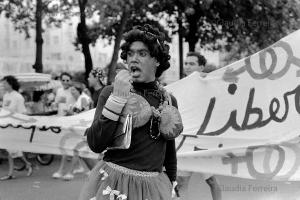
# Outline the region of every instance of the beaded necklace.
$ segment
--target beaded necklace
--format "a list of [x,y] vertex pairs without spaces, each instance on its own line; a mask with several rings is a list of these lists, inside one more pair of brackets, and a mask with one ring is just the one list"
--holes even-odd
[[[143,89],[139,88],[139,90],[135,90],[133,87],[130,91],[139,95],[144,96],[151,95],[159,99],[159,104],[158,108],[156,108],[152,106],[152,115],[150,119],[150,122],[149,135],[152,139],[157,140],[159,139],[161,135],[160,130],[161,114],[160,116],[161,111],[161,107],[165,104],[168,103],[168,97],[165,89],[157,82],[156,81],[156,85],[155,89]],[[157,132],[157,134],[154,133]]]

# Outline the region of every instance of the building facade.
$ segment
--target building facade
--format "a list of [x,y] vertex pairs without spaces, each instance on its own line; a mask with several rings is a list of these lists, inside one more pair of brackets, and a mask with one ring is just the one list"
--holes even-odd
[[[76,29],[78,21],[74,18],[73,20],[62,24],[60,28],[54,27],[48,27],[44,29],[43,36],[43,71],[50,73],[59,73],[63,71],[75,72],[78,71],[84,71],[84,57],[80,50],[77,50],[73,44],[76,37]],[[0,74],[10,74],[24,72],[33,72],[34,70],[32,67],[35,61],[35,34],[34,29],[30,31],[31,38],[25,39],[25,34],[14,30],[14,24],[7,19],[6,19],[3,14],[0,17],[0,41],[2,45],[0,45]],[[109,61],[110,54],[103,41],[98,41],[95,47],[90,46],[91,55],[95,65],[104,67]]]

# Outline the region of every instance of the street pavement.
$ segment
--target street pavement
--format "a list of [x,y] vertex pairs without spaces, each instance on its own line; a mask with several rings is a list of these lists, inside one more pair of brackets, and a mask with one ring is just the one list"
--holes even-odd
[[[58,169],[59,163],[59,157],[57,156],[53,163],[48,166],[42,166],[38,164],[33,160],[30,161],[35,164],[34,170],[32,176],[28,177],[26,175],[26,171],[16,172],[16,179],[3,181],[0,181],[0,200],[70,200],[77,199],[81,188],[85,179],[86,175],[82,174],[75,175],[74,181],[67,181],[59,180],[51,178],[51,175]],[[1,177],[7,174],[7,162],[3,162],[0,165],[0,177]],[[67,163],[70,165],[71,161]]]
[[[56,158],[52,164],[48,166],[42,166],[31,160],[38,168],[35,168],[32,176],[26,178],[26,171],[15,173],[16,179],[4,181],[0,181],[0,200],[76,200],[86,177],[86,174],[77,174],[74,180],[70,181],[57,180],[51,178],[52,173],[58,169],[59,163],[59,158],[57,155]],[[223,200],[300,200],[300,182],[283,182],[261,181],[252,180],[228,177],[220,176],[216,176],[220,185],[222,192]],[[200,175],[193,175],[190,182],[189,193],[189,200],[212,200],[208,186],[203,179],[200,178]],[[0,177],[6,175],[7,171],[7,162],[3,162],[0,166]],[[71,165],[69,161],[67,165]]]

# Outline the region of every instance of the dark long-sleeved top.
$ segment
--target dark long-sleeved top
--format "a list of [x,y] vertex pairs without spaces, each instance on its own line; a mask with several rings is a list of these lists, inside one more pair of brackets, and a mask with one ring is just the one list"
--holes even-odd
[[[150,120],[145,125],[133,129],[132,134],[130,149],[121,149],[107,150],[104,155],[103,161],[111,162],[121,166],[136,170],[155,172],[161,172],[164,166],[169,179],[172,181],[176,181],[177,161],[175,146],[175,140],[166,140],[161,137],[157,139],[151,138],[149,133],[150,129]],[[113,135],[117,128],[120,122],[113,121],[102,115],[103,108],[107,100],[113,89],[112,86],[106,86],[102,91],[99,97],[93,123],[92,123],[91,127],[86,130],[87,139],[90,149],[97,153],[101,153],[113,143]],[[154,81],[150,83],[133,83],[134,89],[139,95],[144,97],[151,106],[158,108],[162,98],[163,92],[159,91]],[[171,95],[173,106],[177,107],[177,100]],[[159,130],[152,130],[157,133]]]

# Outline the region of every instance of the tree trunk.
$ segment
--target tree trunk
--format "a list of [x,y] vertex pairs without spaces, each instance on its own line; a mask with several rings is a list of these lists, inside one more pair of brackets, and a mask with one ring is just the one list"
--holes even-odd
[[197,36],[197,31],[198,33],[197,29],[198,27],[197,23],[199,19],[195,18],[197,17],[191,16],[189,17],[187,17],[187,19],[189,26],[189,31],[187,35],[186,39],[189,45],[189,50],[190,52],[194,52],[195,51],[195,47],[199,39]]
[[84,55],[85,61],[85,80],[87,80],[90,72],[91,72],[91,71],[93,67],[93,62],[91,56],[89,47],[89,43],[87,42],[83,42],[82,45],[82,51]]
[[183,35],[182,18],[182,14],[180,9],[178,12],[178,20],[177,18],[178,25],[178,29],[179,45],[179,75],[180,79],[184,77],[183,62]]
[[123,33],[125,29],[129,16],[129,9],[125,9],[123,13],[122,13],[120,25],[118,30],[117,31],[114,47],[114,49],[111,61],[108,68],[108,83],[106,84],[110,84],[113,82],[114,78],[115,71],[119,53],[120,45],[122,38]]
[[77,35],[78,39],[82,46],[82,52],[84,56],[85,60],[85,79],[86,81],[89,75],[89,74],[93,67],[93,64],[90,52],[89,46],[90,42],[91,42],[87,33],[86,20],[85,10],[87,2],[87,0],[78,0],[79,5],[80,9],[80,21],[78,24],[77,31]]
[[36,22],[36,58],[35,63],[33,66],[33,67],[35,70],[35,71],[40,73],[43,72],[42,55],[43,40],[42,35],[42,0],[37,0],[36,9],[36,16],[35,14]]
[[189,25],[189,31],[187,35],[186,36],[186,40],[188,41],[189,47],[189,51],[195,51],[195,49],[196,45],[199,40],[198,31],[199,25],[198,23],[203,13],[203,6],[200,5],[200,1],[196,1],[194,7],[193,5],[194,13],[190,15],[187,15],[187,21]]
[[178,31],[179,53],[179,77],[180,79],[184,77],[183,62],[183,42],[184,32],[182,24],[183,23],[182,21],[183,17],[182,14],[186,8],[185,7],[183,4],[183,2],[179,0],[177,0],[174,2],[177,8],[178,16],[177,20],[178,26]]

